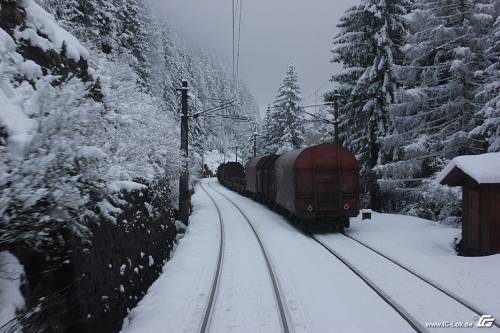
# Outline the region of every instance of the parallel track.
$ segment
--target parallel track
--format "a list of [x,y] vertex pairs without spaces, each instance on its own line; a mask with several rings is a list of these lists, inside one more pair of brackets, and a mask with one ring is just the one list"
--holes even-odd
[[[380,289],[376,284],[363,274],[346,259],[321,241],[312,235],[305,234],[342,262],[359,277],[387,303],[396,311],[418,332],[426,332],[428,330],[418,323],[418,321]],[[423,282],[445,295],[474,313],[479,317],[487,313],[476,308],[465,300],[433,282],[403,264],[355,238],[344,233],[342,235],[359,244],[373,252],[402,269],[419,279]],[[498,323],[494,322],[493,325],[500,328]]]
[[[420,325],[417,320],[408,313],[389,296],[367,277],[345,259],[313,236],[298,228],[297,229],[307,237],[316,242],[345,265],[378,295],[392,308],[418,333],[423,333],[428,331]],[[215,191],[225,198],[240,212],[247,221],[255,234],[263,251],[271,274],[272,270],[265,250],[258,234],[247,216],[234,201],[216,189],[209,183],[209,186]],[[281,318],[283,323],[286,324],[286,317],[281,300],[278,303]],[[276,281],[272,273],[271,277],[275,286],[275,292],[278,300],[280,300],[279,291]],[[283,325],[284,331],[288,332],[287,326]]]
[[[380,251],[368,245],[356,238],[351,236],[344,233],[343,235],[348,238],[368,249],[382,257],[388,261],[396,265],[422,281],[455,301],[476,314],[476,315],[481,316],[491,312],[485,312],[472,305],[467,301],[450,291],[446,289],[434,282],[426,278],[414,270],[403,264],[397,260],[386,255]],[[494,322],[493,325],[500,329],[500,324]]]
[[309,234],[304,234],[309,237],[344,264],[347,267],[357,276],[380,297],[406,321],[416,332],[421,333],[427,332],[427,330],[409,313],[400,305],[396,302],[380,288],[369,278],[365,275],[347,260],[327,245],[317,239],[313,236]]
[[210,318],[211,316],[219,284],[222,268],[224,253],[225,236],[224,229],[224,224],[222,214],[219,207],[211,195],[200,185],[202,189],[207,195],[213,203],[217,211],[219,219],[220,233],[220,238],[218,254],[217,266],[214,275],[211,289],[209,298],[206,306],[205,311],[199,332],[202,333],[208,332]]
[[282,294],[280,290],[278,282],[275,271],[273,267],[272,262],[264,245],[259,234],[252,223],[248,217],[240,208],[235,202],[218,190],[209,183],[208,182],[208,186],[212,188],[216,192],[223,197],[234,206],[243,217],[246,221],[252,230],[258,242],[264,257],[271,281],[273,286],[274,292],[276,299],[282,330],[285,333],[289,333],[290,331]]
[[[423,326],[409,313],[380,288],[369,278],[336,251],[312,235],[298,228],[301,233],[310,238],[345,265],[393,309],[418,333],[424,333],[429,331]],[[344,233],[343,235],[373,252],[414,276],[428,285],[432,287],[479,316],[481,316],[488,313],[480,310],[459,296],[431,281],[415,271],[395,259],[388,256],[374,248],[351,236]],[[266,262],[268,265],[275,290],[282,319],[282,322],[286,324],[286,316],[280,299],[276,281],[272,273],[272,269],[265,250],[258,234],[246,214],[232,200],[209,184],[211,188],[229,201],[243,216],[249,224],[258,240],[262,250],[266,258]],[[500,324],[494,322],[493,325],[500,329]],[[285,333],[288,330],[284,329]]]

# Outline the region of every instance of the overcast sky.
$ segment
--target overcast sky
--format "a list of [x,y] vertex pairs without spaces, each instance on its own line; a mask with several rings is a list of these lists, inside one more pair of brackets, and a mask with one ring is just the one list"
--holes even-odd
[[[330,63],[331,55],[331,41],[336,32],[336,25],[345,10],[359,1],[356,0],[243,0],[243,17],[240,52],[240,76],[246,83],[257,100],[262,111],[273,99],[289,64],[294,63],[300,76],[303,98],[307,97],[329,79],[336,69],[336,65]],[[157,4],[171,25],[192,40],[222,57],[230,64],[232,57],[232,45],[231,0],[151,0]],[[305,103],[314,103],[314,96]]]

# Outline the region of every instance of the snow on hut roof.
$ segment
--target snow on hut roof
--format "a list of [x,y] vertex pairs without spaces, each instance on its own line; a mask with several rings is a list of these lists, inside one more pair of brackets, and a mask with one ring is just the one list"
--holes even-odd
[[456,168],[457,168],[480,184],[485,184],[500,183],[500,152],[496,153],[489,153],[478,155],[469,155],[456,157],[439,173],[436,180],[440,183]]

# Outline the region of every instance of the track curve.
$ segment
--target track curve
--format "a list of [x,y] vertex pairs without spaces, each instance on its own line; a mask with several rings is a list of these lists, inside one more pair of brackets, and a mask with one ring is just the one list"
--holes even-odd
[[210,194],[205,189],[202,185],[200,185],[201,189],[205,192],[210,199],[214,205],[217,211],[219,217],[220,235],[219,250],[218,255],[217,266],[215,271],[211,289],[209,298],[206,306],[205,311],[199,332],[203,333],[207,332],[209,327],[209,323],[212,311],[218,288],[223,263],[224,251],[224,240],[225,236],[224,231],[224,224],[222,214],[219,207],[216,202]]
[[285,333],[290,333],[290,328],[287,316],[287,312],[284,305],[283,298],[275,272],[272,262],[259,234],[255,228],[251,221],[248,217],[240,208],[235,202],[214,187],[208,182],[208,186],[216,192],[227,200],[233,206],[234,206],[243,217],[248,224],[252,230],[259,244],[261,250],[263,254],[269,274],[273,287],[278,309],[282,330]]

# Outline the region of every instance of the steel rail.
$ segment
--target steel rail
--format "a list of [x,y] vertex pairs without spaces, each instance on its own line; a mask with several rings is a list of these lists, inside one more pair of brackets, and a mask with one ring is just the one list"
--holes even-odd
[[380,288],[371,280],[347,260],[338,253],[322,242],[313,236],[307,233],[303,233],[309,237],[344,264],[347,267],[356,275],[392,308],[417,332],[420,333],[428,332],[428,330],[421,325],[417,320],[400,305],[396,302]]
[[199,332],[204,333],[208,331],[211,316],[219,284],[222,269],[224,253],[225,238],[223,217],[219,207],[216,202],[213,198],[204,187],[200,183],[200,188],[205,192],[210,199],[214,205],[217,211],[219,219],[220,238],[218,254],[217,266],[214,275],[209,298],[206,306],[202,322],[200,328]]
[[278,282],[275,271],[273,268],[272,262],[259,234],[249,218],[241,208],[232,200],[209,183],[208,184],[211,188],[220,195],[233,205],[244,218],[252,230],[258,242],[266,263],[271,281],[273,285],[274,292],[276,299],[283,332],[285,333],[289,333],[290,331],[282,294],[280,290]]
[[[428,332],[428,330],[424,327],[409,313],[400,305],[396,302],[364,274],[350,263],[338,253],[309,233],[296,226],[297,230],[317,243],[340,261],[346,266],[366,284],[392,308],[418,333]],[[444,294],[480,317],[488,312],[482,311],[459,296],[423,276],[397,260],[386,255],[380,251],[347,234],[343,233],[342,235],[356,242],[394,264]],[[256,234],[256,232],[246,216],[236,204],[230,199],[219,191],[214,188],[214,190],[223,196],[235,206],[246,219]],[[500,325],[495,321],[492,325],[500,329]],[[261,244],[257,234],[256,236]]]
[[[469,302],[438,284],[428,279],[414,270],[403,264],[399,261],[366,244],[358,239],[352,236],[348,235],[344,233],[343,235],[348,238],[370,250],[409,273],[442,293],[452,299],[466,308],[473,312],[480,317],[480,316],[491,313],[489,312],[485,312],[470,304]],[[500,325],[495,321],[493,325],[500,329]]]

